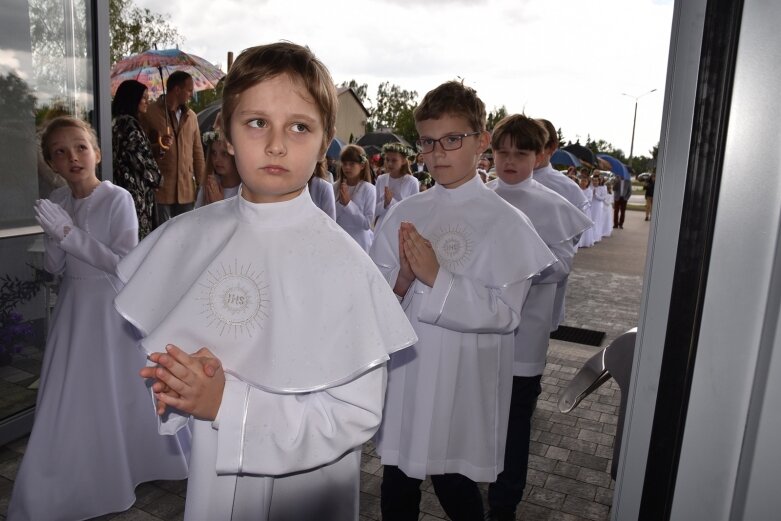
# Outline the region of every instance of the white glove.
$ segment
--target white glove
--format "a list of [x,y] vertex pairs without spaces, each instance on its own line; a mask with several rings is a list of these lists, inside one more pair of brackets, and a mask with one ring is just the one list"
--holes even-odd
[[46,199],[42,199],[35,202],[34,208],[36,215],[36,220],[43,229],[46,234],[58,241],[62,241],[73,226],[73,222],[70,216],[61,206]]

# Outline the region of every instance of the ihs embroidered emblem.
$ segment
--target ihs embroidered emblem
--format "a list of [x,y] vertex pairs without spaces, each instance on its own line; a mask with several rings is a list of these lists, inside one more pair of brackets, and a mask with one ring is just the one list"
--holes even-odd
[[451,271],[457,271],[469,261],[473,250],[473,245],[470,231],[465,226],[455,226],[442,230],[432,243],[439,262]]
[[256,272],[251,265],[239,266],[235,260],[233,266],[220,264],[219,270],[211,269],[207,271],[205,282],[200,284],[205,290],[202,298],[208,326],[217,328],[221,336],[226,333],[237,337],[246,335],[251,337],[255,328],[261,328],[270,311],[270,302],[268,298],[268,286],[263,279],[263,272]]

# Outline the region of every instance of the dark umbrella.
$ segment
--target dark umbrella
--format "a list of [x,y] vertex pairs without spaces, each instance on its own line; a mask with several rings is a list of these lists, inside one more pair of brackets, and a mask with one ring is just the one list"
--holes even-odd
[[587,163],[592,167],[597,165],[597,160],[594,154],[591,150],[584,146],[577,143],[563,147],[563,151],[564,150],[573,154],[580,160]]
[[610,171],[616,175],[624,179],[631,179],[630,174],[626,166],[617,159],[609,155],[605,154],[597,154],[597,158],[607,161],[610,167]]
[[222,104],[222,100],[217,100],[206,107],[197,114],[197,118],[200,131],[202,134],[213,129],[217,115],[221,109]]
[[396,142],[400,143],[412,149],[414,148],[402,137],[396,134],[389,132],[371,132],[361,137],[361,138],[355,143],[365,148],[370,145],[381,148],[383,144]]
[[557,149],[551,157],[550,162],[551,164],[569,166],[573,166],[577,168],[581,167],[582,165],[579,159],[573,154],[565,150]]
[[373,156],[377,154],[381,154],[382,150],[381,146],[371,145],[366,145],[361,147],[363,148],[367,156]]
[[342,149],[347,145],[343,141],[336,137],[334,137],[331,142],[326,152],[326,157],[330,159],[339,159]]

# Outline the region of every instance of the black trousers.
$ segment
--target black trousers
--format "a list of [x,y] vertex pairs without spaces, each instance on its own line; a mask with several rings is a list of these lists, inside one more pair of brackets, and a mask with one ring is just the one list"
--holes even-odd
[[531,377],[513,376],[513,384],[504,461],[504,469],[498,476],[497,481],[489,485],[488,500],[490,511],[496,514],[514,513],[522,498],[525,486],[528,467],[531,421],[538,397],[541,392],[541,375]]
[[[381,509],[383,521],[417,521],[419,516],[419,506],[421,498],[420,486],[423,480],[408,477],[399,467],[385,465],[383,473],[383,480],[381,486]],[[458,474],[431,475],[431,480],[436,494],[445,512],[452,521],[482,521],[484,517],[481,495],[476,483],[465,476]]]
[[614,202],[614,214],[613,218],[614,222],[614,227],[623,227],[623,226],[627,204],[627,200],[617,199]]

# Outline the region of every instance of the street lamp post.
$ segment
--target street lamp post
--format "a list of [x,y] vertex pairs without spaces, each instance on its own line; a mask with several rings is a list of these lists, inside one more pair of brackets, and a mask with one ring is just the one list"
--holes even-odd
[[633,122],[632,134],[629,159],[631,160],[633,156],[633,150],[635,133],[636,121],[636,117],[638,104],[638,100],[643,97],[647,95],[656,91],[657,89],[655,88],[638,96],[634,96],[626,93],[622,93],[622,95],[627,96],[635,100],[635,104]]

